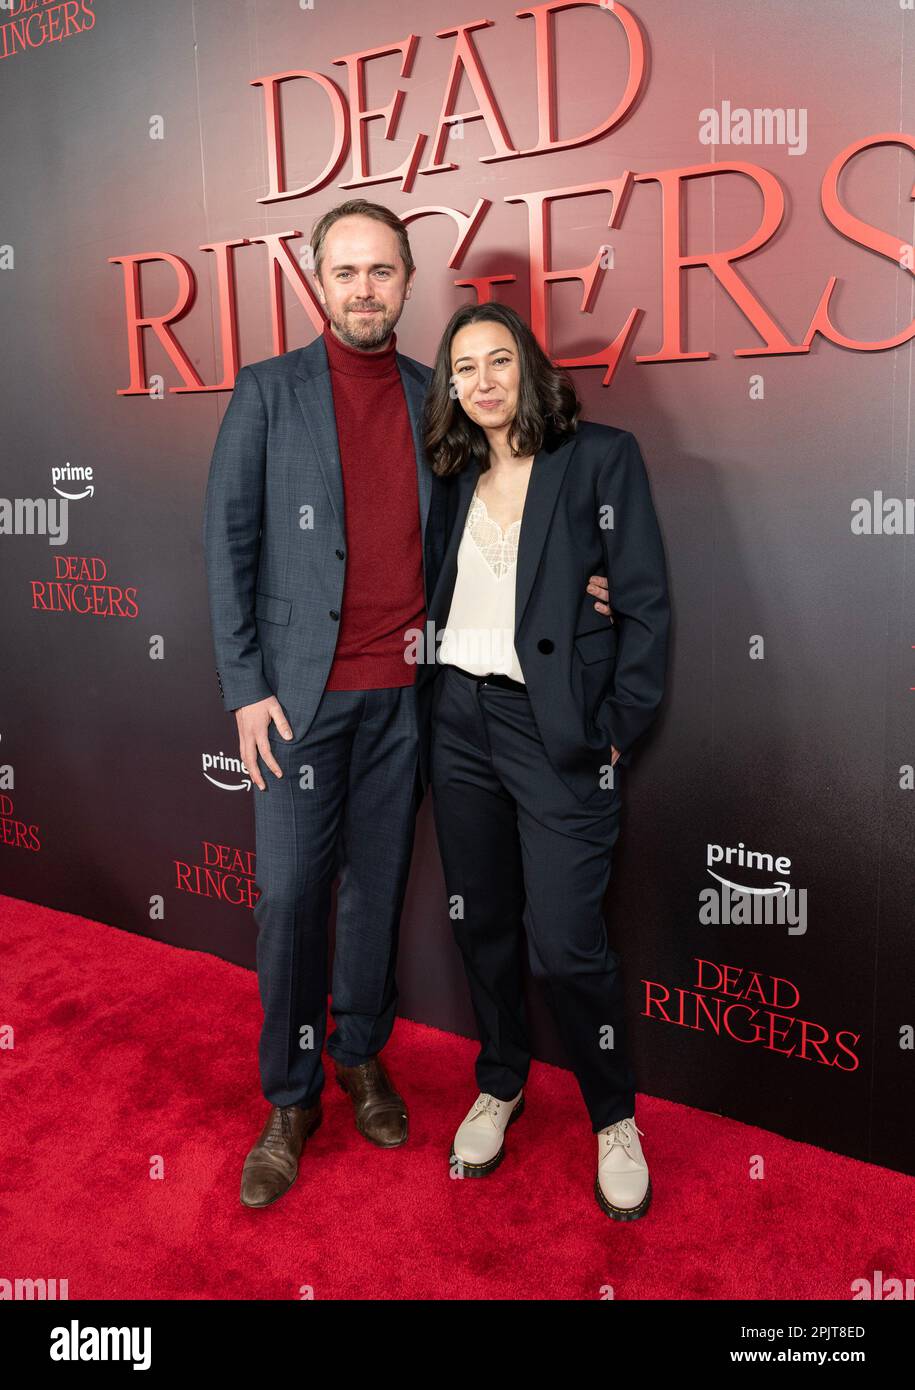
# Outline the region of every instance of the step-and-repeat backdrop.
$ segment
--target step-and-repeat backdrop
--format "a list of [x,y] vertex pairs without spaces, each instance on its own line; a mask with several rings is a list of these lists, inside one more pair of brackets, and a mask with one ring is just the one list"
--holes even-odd
[[[453,308],[476,297],[511,303],[573,377],[589,418],[633,430],[644,452],[667,549],[675,616],[667,704],[630,768],[607,913],[611,940],[624,959],[638,1088],[914,1173],[912,1124],[915,945],[915,503],[912,480],[915,17],[905,0],[714,0],[536,4],[319,0],[14,0],[0,9],[0,85],[4,126],[0,288],[3,304],[3,677],[0,698],[1,891],[253,967],[257,886],[252,791],[215,678],[200,532],[209,458],[238,366],[309,343],[321,329],[307,252],[314,219],[349,196],[384,202],[407,220],[419,278],[397,330],[400,350],[429,363]],[[474,1030],[427,801],[421,809],[399,957],[402,1013],[471,1036]],[[543,998],[529,989],[539,1056],[564,1060]]]

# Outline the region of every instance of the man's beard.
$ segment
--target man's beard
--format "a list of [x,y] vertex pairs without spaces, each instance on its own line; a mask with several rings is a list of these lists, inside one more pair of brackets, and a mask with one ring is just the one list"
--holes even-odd
[[379,308],[380,312],[364,316],[347,312],[342,319],[332,319],[333,325],[342,340],[351,347],[364,350],[378,347],[388,338],[400,315],[382,306],[366,306]]

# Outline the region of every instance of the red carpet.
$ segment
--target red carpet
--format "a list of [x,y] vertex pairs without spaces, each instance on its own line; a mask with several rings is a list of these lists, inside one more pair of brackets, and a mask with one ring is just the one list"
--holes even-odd
[[[447,1162],[452,1131],[476,1095],[472,1072],[475,1043],[401,1019],[384,1057],[410,1108],[411,1138],[401,1150],[379,1151],[355,1133],[349,1102],[332,1082],[324,1090],[325,1117],[288,1195],[264,1212],[249,1212],[238,1203],[241,1164],[267,1114],[255,1068],[260,1011],[255,974],[216,959],[13,899],[0,898],[3,955],[0,1024],[15,1028],[15,1049],[0,1051],[3,1093],[0,1150],[0,1278],[68,1278],[70,1298],[297,1299],[308,1285],[317,1299],[598,1299],[608,1284],[619,1299],[848,1298],[854,1278],[911,1274],[915,1265],[915,1180],[698,1111],[640,1095],[637,1115],[656,1193],[646,1218],[626,1225],[604,1218],[592,1195],[596,1148],[574,1080],[564,1070],[534,1064],[525,1116],[510,1130],[510,1150],[498,1173],[479,1181],[450,1179]],[[766,1158],[766,1180],[748,1180],[749,1156]],[[160,1155],[165,1177],[149,1176]]]

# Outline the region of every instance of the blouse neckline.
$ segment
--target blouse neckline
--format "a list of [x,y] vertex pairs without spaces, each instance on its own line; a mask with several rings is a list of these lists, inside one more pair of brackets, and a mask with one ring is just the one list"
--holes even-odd
[[503,541],[504,542],[515,527],[520,527],[523,518],[519,518],[509,525],[508,529],[503,529],[501,525],[490,514],[483,498],[474,491],[472,501],[482,508],[489,523],[497,528]]

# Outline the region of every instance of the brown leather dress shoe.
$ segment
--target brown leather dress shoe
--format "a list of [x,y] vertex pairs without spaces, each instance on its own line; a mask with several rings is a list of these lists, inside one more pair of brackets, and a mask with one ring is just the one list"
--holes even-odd
[[381,1147],[395,1147],[404,1143],[408,1135],[407,1111],[403,1100],[393,1087],[379,1058],[375,1057],[357,1066],[345,1066],[334,1059],[337,1083],[353,1099],[356,1127],[363,1136]]
[[300,1156],[306,1140],[315,1132],[322,1120],[321,1107],[319,1103],[307,1109],[294,1105],[283,1107],[273,1106],[257,1141],[247,1155],[243,1168],[240,1196],[241,1202],[248,1207],[257,1208],[268,1206],[287,1191],[296,1178]]

